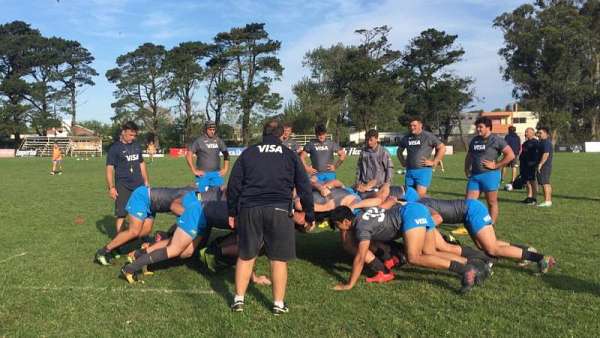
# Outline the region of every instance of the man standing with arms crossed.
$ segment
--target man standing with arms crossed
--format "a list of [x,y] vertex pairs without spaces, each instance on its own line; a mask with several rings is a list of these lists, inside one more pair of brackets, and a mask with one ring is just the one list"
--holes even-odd
[[106,179],[109,195],[115,202],[116,232],[118,233],[122,230],[122,226],[127,215],[125,208],[131,194],[138,187],[143,185],[149,186],[148,176],[145,163],[142,154],[142,149],[139,143],[135,142],[139,128],[134,122],[130,121],[123,124],[120,139],[111,146],[108,152],[106,166]]
[[538,183],[542,186],[544,194],[544,201],[536,206],[540,207],[552,207],[552,202],[551,198],[552,192],[552,188],[550,184],[550,178],[552,170],[553,148],[552,142],[551,142],[548,128],[543,127],[538,130],[540,138],[538,145],[540,159],[536,169],[537,169],[537,175]]
[[[435,168],[442,160],[445,154],[445,146],[433,133],[423,130],[422,120],[418,117],[412,117],[409,122],[410,133],[403,137],[397,150],[397,155],[401,165],[407,169],[405,176],[405,186],[415,188],[421,197],[425,196],[432,179],[432,168]],[[433,160],[430,159],[433,148],[437,151]],[[404,157],[403,152],[406,148],[408,157]]]
[[[476,131],[477,135],[470,142],[464,165],[465,174],[468,179],[466,197],[466,199],[478,199],[481,192],[485,193],[487,203],[493,223],[496,224],[499,211],[497,198],[501,177],[500,169],[504,167],[514,159],[514,154],[511,148],[504,139],[496,135],[492,134],[492,123],[490,119],[486,117],[480,117],[475,121]],[[502,159],[498,161],[499,155],[502,155]]]
[[275,316],[289,311],[284,302],[287,280],[287,262],[295,257],[295,232],[293,218],[293,189],[295,188],[305,214],[306,223],[314,223],[313,201],[310,183],[299,157],[293,151],[282,145],[280,138],[284,130],[275,119],[264,125],[262,143],[247,148],[234,164],[230,177],[227,190],[230,227],[237,227],[239,239],[239,255],[236,266],[235,281],[235,295],[231,310],[240,313],[244,308],[244,299],[255,261],[260,249],[263,244],[271,266],[272,289],[274,302],[272,310]]
[[[224,177],[227,173],[229,166],[229,154],[225,144],[216,134],[216,126],[214,122],[208,121],[205,125],[205,133],[194,141],[186,153],[186,160],[192,172],[196,178],[196,183],[200,192],[205,192],[211,187],[220,187],[224,185]],[[221,160],[218,152],[223,154],[223,167],[221,170]],[[193,156],[196,155],[196,162],[194,165]]]

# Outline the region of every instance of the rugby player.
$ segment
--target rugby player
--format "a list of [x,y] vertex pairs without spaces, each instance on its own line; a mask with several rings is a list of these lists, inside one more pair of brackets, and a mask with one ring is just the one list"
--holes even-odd
[[[363,198],[370,196],[374,193],[381,196],[379,191],[390,186],[393,175],[393,162],[389,153],[384,147],[379,144],[378,133],[376,129],[371,129],[365,135],[366,141],[358,160],[354,188],[359,194]],[[383,199],[388,196],[383,196]]]
[[284,123],[283,126],[283,133],[281,137],[282,143],[282,144],[299,155],[302,151],[303,147],[296,142],[296,141],[291,138],[292,130],[292,125],[289,123]]
[[156,213],[165,213],[171,211],[171,203],[178,198],[182,197],[186,193],[195,190],[195,187],[171,188],[152,188],[145,186],[140,186],[134,190],[129,199],[125,208],[128,215],[129,227],[125,230],[120,232],[108,243],[104,247],[97,250],[95,257],[95,261],[102,265],[110,265],[113,257],[111,251],[116,249],[135,239],[148,235],[151,231],[153,226]]
[[392,241],[400,237],[404,237],[404,249],[408,263],[423,267],[437,269],[446,269],[459,275],[462,279],[461,293],[469,291],[477,281],[485,278],[485,272],[479,268],[467,262],[466,258],[455,255],[445,255],[445,257],[426,253],[435,251],[435,239],[430,231],[436,227],[426,206],[416,203],[408,203],[404,205],[397,204],[388,210],[377,208],[369,208],[361,215],[357,216],[347,207],[338,207],[331,213],[330,220],[338,229],[345,231],[352,230],[358,243],[358,249],[353,262],[352,272],[348,283],[336,285],[335,290],[349,290],[353,288],[359,279],[362,270],[372,241]]
[[[224,185],[224,178],[228,172],[229,164],[229,155],[228,150],[225,144],[216,134],[216,126],[214,122],[208,121],[205,125],[205,133],[194,141],[186,154],[186,160],[190,169],[196,178],[196,182],[199,191],[206,191],[211,187],[220,187]],[[221,160],[218,152],[223,153],[223,166],[221,169]],[[196,156],[196,164],[193,160],[194,155]]]
[[[405,179],[405,186],[415,188],[421,197],[425,196],[428,188],[431,184],[432,176],[432,168],[435,168],[442,160],[445,154],[445,146],[434,134],[423,129],[423,125],[422,120],[418,117],[414,117],[409,120],[409,125],[410,133],[403,137],[397,150],[397,156],[402,166],[406,168]],[[436,151],[434,159],[430,159],[433,149]],[[406,148],[407,152],[407,157],[405,158],[403,153]]]
[[220,189],[210,189],[206,192],[189,191],[180,198],[173,201],[171,208],[175,213],[182,212],[177,219],[177,226],[171,238],[162,240],[134,254],[135,262],[125,265],[121,270],[124,278],[132,284],[135,280],[135,275],[145,266],[177,257],[186,258],[191,257],[195,250],[201,242],[207,240],[212,226],[229,229],[227,217],[227,205]]
[[[556,264],[555,259],[551,256],[546,256],[542,254],[528,250],[528,246],[517,244],[513,244],[497,239],[491,216],[490,216],[486,207],[479,200],[447,200],[428,198],[424,198],[418,201],[436,212],[433,218],[441,217],[435,221],[438,224],[442,223],[449,224],[463,224],[473,240],[480,249],[484,250],[486,254],[492,257],[496,257],[507,258],[524,261],[529,261],[537,264],[541,273],[546,273]],[[447,244],[439,234],[436,239],[436,245],[439,249],[459,255],[472,255],[471,248]],[[443,246],[441,249],[439,245]]]
[[[475,122],[477,134],[470,142],[467,154],[465,158],[464,167],[465,174],[468,179],[466,190],[466,199],[478,199],[481,192],[484,192],[493,223],[497,222],[499,210],[498,203],[498,190],[501,178],[501,174],[500,169],[509,164],[515,157],[511,148],[504,139],[496,135],[492,134],[492,121],[486,117],[480,117]],[[502,155],[502,159],[498,161],[499,155]]]
[[[316,140],[311,141],[305,145],[300,155],[306,171],[311,177],[314,176],[313,187],[317,188],[322,187],[328,189],[335,187],[340,187],[344,185],[336,179],[336,169],[340,167],[346,157],[346,153],[344,149],[340,147],[337,143],[327,139],[327,131],[324,125],[320,124],[315,127]],[[328,195],[328,190],[320,189],[323,196]],[[306,160],[307,154],[310,158],[312,165],[308,165]],[[333,162],[335,152],[338,156],[338,160],[335,163]]]

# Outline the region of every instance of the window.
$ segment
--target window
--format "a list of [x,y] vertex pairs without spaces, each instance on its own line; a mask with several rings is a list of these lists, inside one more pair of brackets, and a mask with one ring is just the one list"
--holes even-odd
[[522,118],[513,118],[512,120],[514,125],[515,124],[521,124],[526,123],[526,118],[524,117],[520,117]]

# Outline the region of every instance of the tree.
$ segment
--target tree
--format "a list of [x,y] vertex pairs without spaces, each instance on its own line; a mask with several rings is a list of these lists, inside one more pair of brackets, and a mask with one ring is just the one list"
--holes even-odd
[[109,81],[117,85],[117,90],[113,93],[117,101],[111,105],[115,110],[116,114],[113,120],[119,120],[125,117],[129,118],[134,117],[142,120],[148,132],[153,133],[155,143],[159,148],[159,125],[161,121],[171,116],[169,110],[160,107],[161,102],[167,99],[169,80],[165,63],[167,52],[163,46],[150,43],[145,43],[132,52],[117,57],[117,67],[107,71],[106,76]]
[[471,88],[473,81],[467,77],[458,77],[448,70],[449,66],[461,61],[464,52],[462,48],[453,46],[458,35],[450,35],[442,31],[431,28],[420,33],[418,37],[412,39],[402,56],[402,67],[405,91],[403,95],[406,104],[405,108],[408,116],[421,116],[424,121],[428,121],[432,129],[436,130],[444,142],[446,142],[453,128],[460,124],[460,112],[472,101],[474,94]]
[[586,67],[595,58],[590,45],[589,27],[576,1],[560,0],[538,0],[532,5],[523,5],[511,12],[502,14],[494,20],[494,26],[502,30],[504,35],[505,45],[499,52],[506,62],[503,72],[503,79],[514,82],[513,96],[534,109],[540,117],[540,123],[551,128],[554,142],[556,142],[559,131],[568,132],[574,117],[589,100],[589,95],[594,92],[593,88],[585,86],[586,81],[594,71],[586,71]]
[[213,120],[219,130],[222,117],[228,107],[235,103],[236,99],[235,95],[236,83],[233,78],[230,68],[232,60],[225,55],[225,47],[220,43],[212,45],[211,52],[211,58],[207,64],[207,97],[205,110],[207,120]]
[[169,82],[167,94],[168,97],[177,99],[179,109],[183,116],[183,125],[184,143],[189,141],[192,136],[193,104],[193,99],[200,83],[205,78],[205,70],[202,65],[202,61],[208,57],[210,48],[207,44],[200,42],[186,42],[180,44],[169,51],[164,64],[169,75]]
[[21,21],[14,21],[6,24],[0,25],[0,96],[5,98],[2,111],[0,109],[0,129],[4,132],[15,135],[15,141],[18,147],[20,143],[20,134],[27,128],[26,124],[29,118],[28,113],[29,108],[27,104],[23,102],[23,98],[28,89],[27,83],[24,79],[30,70],[30,66],[27,57],[34,39],[38,39],[41,35],[39,31],[31,28],[29,24]]
[[242,128],[242,136],[244,145],[248,145],[250,138],[250,126],[251,116],[256,113],[255,108],[263,109],[267,111],[280,108],[281,98],[279,94],[270,92],[270,84],[275,80],[279,80],[284,69],[276,55],[281,46],[281,42],[270,39],[268,32],[264,29],[265,23],[251,23],[243,27],[233,28],[228,32],[219,33],[215,38],[215,43],[224,45],[225,55],[232,60],[230,68],[233,73],[233,85],[238,98],[236,103],[242,114],[241,124]]
[[99,75],[91,65],[95,59],[90,52],[77,41],[66,40],[62,40],[59,49],[63,63],[57,66],[58,80],[62,82],[64,86],[63,91],[69,102],[66,111],[71,117],[71,127],[77,123],[77,97],[81,92],[77,90],[85,86],[94,86],[95,84],[92,78]]
[[350,49],[342,69],[343,76],[347,79],[348,84],[350,120],[362,130],[367,130],[379,125],[387,125],[402,113],[403,106],[400,100],[403,89],[399,82],[399,63],[401,52],[391,49],[387,37],[391,29],[387,26],[380,26],[369,30],[363,29],[354,31],[362,36],[362,43],[356,48]]
[[40,36],[33,39],[30,50],[26,57],[27,62],[30,66],[27,75],[32,81],[28,83],[26,91],[22,93],[22,98],[28,102],[31,108],[29,114],[32,128],[40,135],[45,135],[48,128],[60,126],[60,118],[58,113],[62,94],[59,81],[62,75],[58,72],[59,66],[64,63],[64,55],[60,51],[64,44],[64,40],[57,38],[47,38]]

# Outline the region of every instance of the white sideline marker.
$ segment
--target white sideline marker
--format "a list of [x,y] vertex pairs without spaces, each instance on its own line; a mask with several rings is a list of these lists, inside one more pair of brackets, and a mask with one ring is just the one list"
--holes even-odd
[[24,256],[28,253],[26,252],[22,252],[22,253],[15,255],[9,257],[1,261],[0,262],[0,263],[4,263],[13,259],[16,258]]

